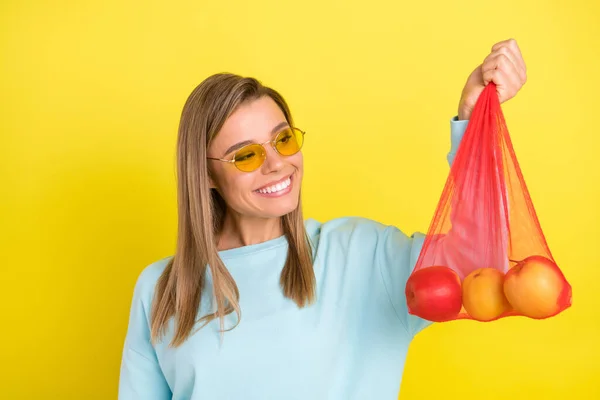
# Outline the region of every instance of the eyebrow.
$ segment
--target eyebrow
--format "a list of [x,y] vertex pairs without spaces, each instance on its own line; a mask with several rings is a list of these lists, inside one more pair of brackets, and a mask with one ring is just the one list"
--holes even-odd
[[[245,146],[253,143],[253,142],[249,140],[244,140],[246,141],[239,142],[229,147],[223,155],[224,158],[227,154],[228,154],[241,148]],[[273,128],[271,132],[271,135],[273,135],[283,128],[289,126],[288,122],[286,121],[280,123]]]

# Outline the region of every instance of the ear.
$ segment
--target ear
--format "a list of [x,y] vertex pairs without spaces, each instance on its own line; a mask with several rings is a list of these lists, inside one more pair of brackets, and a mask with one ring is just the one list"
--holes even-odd
[[207,170],[207,175],[208,179],[209,189],[217,189],[217,186],[213,177],[210,169]]

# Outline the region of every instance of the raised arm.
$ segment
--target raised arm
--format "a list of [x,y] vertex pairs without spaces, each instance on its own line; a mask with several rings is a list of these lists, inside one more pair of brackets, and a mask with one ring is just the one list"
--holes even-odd
[[[525,66],[519,48],[513,39],[494,44],[491,52],[485,59],[470,75],[460,97],[458,115],[451,120],[451,147],[447,157],[448,163],[452,165],[469,122],[470,115],[479,96],[487,84],[492,81],[496,84],[499,99],[502,103],[515,96],[525,82]],[[408,313],[405,294],[406,283],[420,255],[425,239],[425,233],[415,233],[409,237],[397,228],[390,225],[385,231],[381,239],[379,262],[383,281],[396,314],[402,321],[409,335],[413,336],[431,323]],[[452,227],[446,235],[441,236],[443,251],[437,253],[436,260],[426,260],[426,265],[437,264],[450,266],[466,264],[477,265],[480,258],[485,237],[474,240],[470,237],[466,237],[464,233],[485,222],[486,217],[482,215],[482,211],[475,208],[471,214],[451,215]]]
[[[464,164],[459,168],[467,168],[461,172],[467,185],[465,190],[452,194],[450,213],[451,228],[441,239],[440,248],[435,250],[436,259],[424,260],[425,265],[446,265],[456,270],[463,279],[471,271],[485,265],[508,269],[507,251],[508,229],[506,215],[500,215],[499,220],[492,223],[491,218],[508,209],[508,193],[501,194],[490,204],[485,203],[481,197],[484,193],[489,193],[502,185],[498,178],[504,171],[497,171],[493,175],[487,170],[489,166],[483,160],[472,165]],[[503,102],[515,96],[526,81],[525,64],[515,40],[509,40],[495,44],[483,63],[471,73],[463,90],[459,104],[458,119],[468,119],[481,93],[488,83],[494,82],[499,100]],[[453,148],[449,155],[449,163],[453,161],[458,148]],[[484,121],[473,121],[474,134],[478,134],[478,126]],[[502,248],[490,247],[491,243],[501,243]],[[494,175],[499,181],[489,181]],[[497,210],[489,216],[490,209]],[[477,145],[476,141],[469,145]],[[458,142],[454,140],[453,145]]]

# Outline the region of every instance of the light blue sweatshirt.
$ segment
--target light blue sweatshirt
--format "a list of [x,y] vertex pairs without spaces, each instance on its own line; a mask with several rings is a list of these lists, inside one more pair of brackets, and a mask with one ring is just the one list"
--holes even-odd
[[[306,229],[315,247],[315,271],[317,282],[317,303],[302,310],[282,295],[279,283],[280,273],[286,259],[287,241],[282,237],[258,244],[219,252],[239,287],[242,315],[240,325],[226,333],[221,344],[218,319],[199,330],[178,348],[169,347],[173,326],[172,322],[167,335],[156,347],[150,344],[150,312],[155,284],[170,258],[155,262],[142,271],[135,286],[120,371],[119,400],[216,400],[220,399],[243,400],[294,399],[308,400],[397,399],[408,348],[414,335],[427,326],[429,322],[408,314],[404,291],[405,284],[415,264],[425,237],[419,233],[408,236],[397,228],[363,218],[349,217],[322,223],[308,219]],[[451,119],[451,147],[447,161],[452,162],[468,122]],[[207,291],[202,298],[205,305],[211,294]],[[226,321],[234,323],[235,313]]]

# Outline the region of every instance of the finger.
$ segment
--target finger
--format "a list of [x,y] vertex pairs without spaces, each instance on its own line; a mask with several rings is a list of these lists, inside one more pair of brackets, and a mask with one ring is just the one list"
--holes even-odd
[[497,86],[500,86],[503,81],[503,73],[502,71],[495,68],[489,68],[483,69],[483,65],[482,67],[482,77],[484,84],[484,85],[488,85],[489,83],[493,81]]
[[497,43],[493,45],[491,50],[494,51],[503,46],[509,45],[510,43],[514,41],[516,42],[513,38],[509,38],[511,39],[504,40]]
[[507,74],[516,74],[523,85],[526,81],[526,73],[519,65],[511,51],[505,47],[500,47],[497,51],[490,54],[484,61],[482,65],[482,70],[502,68]]
[[484,63],[488,62],[491,60],[496,59],[500,54],[507,58],[515,66],[520,78],[523,84],[526,79],[526,72],[522,65],[523,65],[522,60],[519,60],[519,57],[507,46],[498,47],[498,48],[488,55],[484,61]]
[[520,86],[518,79],[514,74],[510,75],[500,69],[491,69],[484,71],[482,75],[485,86],[490,82],[494,82],[496,84],[499,97],[501,103],[515,96]]
[[490,69],[482,72],[482,76],[485,85],[493,81],[498,88],[498,92],[500,96],[500,101],[502,102],[509,98],[513,97],[519,91],[522,86],[517,75],[513,73],[510,73],[502,69]]
[[516,41],[512,39],[506,47],[510,50],[511,55],[512,53],[513,55],[516,63],[523,72],[525,75],[525,80],[526,78],[526,73],[527,69],[520,49]]
[[506,55],[515,66],[519,74],[519,77],[524,84],[526,80],[526,71],[524,62],[522,58],[519,53],[515,53],[514,49],[508,46],[502,46],[497,51],[502,54]]
[[491,51],[494,52],[500,49],[505,47],[509,49],[512,54],[514,55],[514,59],[517,64],[522,68],[525,73],[527,71],[526,66],[524,61],[522,55],[521,51],[515,39],[507,39],[509,40],[502,41],[497,43],[493,46]]
[[506,55],[499,53],[492,53],[487,57],[482,64],[482,72],[493,70],[501,69],[506,73],[513,73],[517,70],[514,64]]
[[501,41],[493,45],[491,51],[495,51],[500,48],[503,47],[509,47],[517,53],[521,53],[518,45],[515,39],[511,38],[503,41]]

